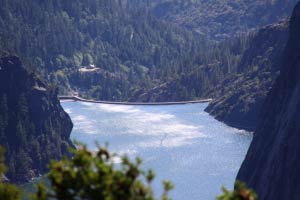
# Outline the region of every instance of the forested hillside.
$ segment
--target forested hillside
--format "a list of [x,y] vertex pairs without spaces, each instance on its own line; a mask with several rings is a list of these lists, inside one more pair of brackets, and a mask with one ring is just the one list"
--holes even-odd
[[[192,65],[188,66],[182,61],[191,59],[194,55],[206,47],[206,43],[199,35],[159,21],[142,9],[127,8],[126,3],[121,1],[93,0],[84,1],[78,0],[68,2],[61,0],[42,1],[32,0],[1,0],[0,15],[0,39],[1,49],[16,53],[31,63],[51,82],[59,85],[62,94],[73,90],[78,90],[84,95],[105,100],[126,100],[137,90],[141,88],[146,90],[164,82],[188,70]],[[78,68],[91,64],[101,69],[96,73],[79,73]],[[202,63],[204,59],[196,61]]]
[[47,164],[54,159],[60,159],[65,155],[69,154],[68,148],[72,146],[69,138],[73,125],[69,116],[65,113],[60,104],[57,95],[57,89],[50,87],[46,84],[34,74],[24,69],[18,57],[10,56],[5,56],[0,58],[0,146],[4,147],[6,151],[5,156],[8,167],[7,177],[10,181],[17,182],[23,182],[31,180],[31,178],[39,176],[47,171]]
[[[200,98],[206,98],[208,97],[213,98],[217,97],[215,91],[217,85],[220,84],[225,77],[231,74],[236,74],[238,65],[239,64],[244,52],[249,47],[249,41],[252,37],[251,33],[250,35],[245,35],[218,43],[210,44],[209,48],[205,49],[206,53],[200,53],[193,57],[193,59],[188,60],[184,60],[185,66],[193,66],[191,69],[187,68],[179,74],[174,74],[174,76],[165,82],[147,91],[139,90],[131,100],[144,101],[178,101],[195,99]],[[198,62],[204,59],[206,62]]]
[[201,0],[155,0],[151,3],[147,0],[142,1],[147,4],[151,9],[152,13],[159,18],[169,21],[192,30],[195,30],[202,35],[206,36],[208,38],[220,40],[241,34],[249,32],[249,30],[256,30],[260,27],[270,24],[289,16],[297,0],[261,0],[257,1],[243,0],[217,0],[213,1]]
[[[209,96],[208,92],[216,85],[229,73],[235,73],[237,65],[248,42],[248,35],[241,36],[230,41],[224,41],[219,44],[209,41],[204,37],[195,32],[186,30],[168,22],[162,22],[154,16],[150,9],[156,2],[149,2],[145,8],[145,1],[137,1],[132,0],[122,1],[91,0],[85,1],[77,0],[70,2],[59,0],[44,1],[30,0],[19,1],[15,0],[0,0],[0,39],[1,49],[18,54],[31,68],[37,71],[52,83],[59,86],[61,95],[76,91],[82,96],[90,98],[105,100],[132,101],[152,101],[185,100]],[[99,70],[91,72],[83,72],[78,70],[82,67],[93,63]]]

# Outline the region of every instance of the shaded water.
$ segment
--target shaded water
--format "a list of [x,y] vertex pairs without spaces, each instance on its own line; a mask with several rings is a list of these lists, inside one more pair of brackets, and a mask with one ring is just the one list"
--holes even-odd
[[72,134],[72,139],[85,143],[91,151],[96,149],[95,140],[103,145],[108,141],[110,149],[120,154],[127,154],[132,158],[138,156],[144,160],[143,169],[153,168],[156,173],[157,177],[153,185],[155,192],[161,194],[161,180],[166,179],[171,180],[175,185],[175,189],[170,193],[174,200],[206,200],[215,199],[216,195],[220,194],[222,184],[228,188],[232,188],[234,181],[236,175],[251,141],[252,137],[249,133],[229,127],[217,121],[203,111],[208,104],[194,104],[163,106],[132,106],[118,105],[98,104],[74,102],[65,102],[61,104],[70,115],[74,124],[74,128]]

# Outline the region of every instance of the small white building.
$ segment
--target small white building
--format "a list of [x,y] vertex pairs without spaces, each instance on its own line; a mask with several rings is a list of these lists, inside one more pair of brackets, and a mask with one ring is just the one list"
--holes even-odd
[[95,65],[91,64],[87,66],[83,66],[78,70],[81,72],[91,72],[96,71],[100,68],[97,68]]
[[85,67],[87,69],[95,69],[96,68],[95,65],[91,64]]

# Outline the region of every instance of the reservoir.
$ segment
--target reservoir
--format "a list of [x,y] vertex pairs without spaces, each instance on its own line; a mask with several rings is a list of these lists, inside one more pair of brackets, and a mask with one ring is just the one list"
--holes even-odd
[[63,102],[62,105],[69,114],[74,124],[71,138],[87,145],[90,150],[96,150],[96,142],[102,145],[109,142],[109,149],[121,155],[126,154],[131,158],[141,157],[143,161],[142,168],[146,170],[150,168],[154,170],[156,174],[156,178],[153,184],[154,191],[157,196],[161,194],[162,180],[170,180],[174,183],[175,188],[169,195],[175,200],[213,200],[221,191],[222,186],[232,189],[234,181],[252,139],[252,135],[247,132],[229,127],[213,118],[204,111],[208,104],[207,103],[175,105],[165,105],[161,106],[155,105],[150,106],[132,105],[120,105],[98,104],[78,102]]

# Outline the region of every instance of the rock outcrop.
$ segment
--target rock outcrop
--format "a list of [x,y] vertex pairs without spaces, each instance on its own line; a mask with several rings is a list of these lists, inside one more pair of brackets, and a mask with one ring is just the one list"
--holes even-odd
[[8,171],[7,176],[10,181],[19,183],[27,181],[34,177],[47,171],[47,165],[51,159],[59,159],[64,155],[68,155],[68,148],[73,146],[70,140],[70,135],[73,125],[71,119],[61,106],[57,96],[57,89],[46,84],[33,73],[28,72],[23,66],[18,57],[12,56],[8,56],[0,58],[0,145],[6,149],[6,163],[8,166]]
[[290,35],[288,43],[284,52],[283,62],[281,68],[281,72],[265,102],[263,108],[263,117],[258,126],[257,130],[254,135],[254,138],[247,155],[238,174],[237,179],[246,182],[248,186],[254,188],[258,194],[259,200],[281,200],[283,199],[296,200],[300,199],[300,142],[299,144],[300,136],[300,1],[296,6],[290,21]]
[[234,127],[245,129],[250,131],[254,131],[260,118],[260,111],[264,101],[279,72],[281,59],[288,37],[288,26],[286,21],[282,21],[281,23],[270,25],[263,28],[250,40],[249,48],[244,53],[237,70],[237,74],[231,74],[215,88],[213,93],[217,98],[207,107],[206,111],[216,118],[216,119]]

